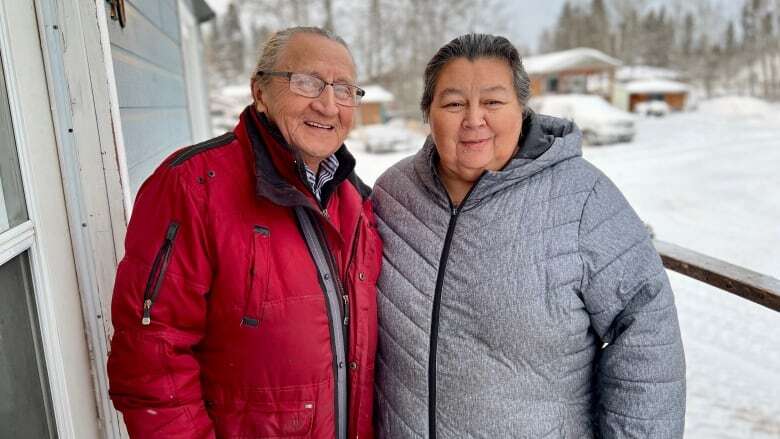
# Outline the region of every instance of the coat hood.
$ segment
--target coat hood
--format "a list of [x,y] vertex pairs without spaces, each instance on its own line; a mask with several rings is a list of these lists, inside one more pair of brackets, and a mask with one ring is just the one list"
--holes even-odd
[[[478,205],[480,201],[517,184],[521,183],[531,176],[545,169],[572,158],[582,156],[581,147],[582,135],[578,127],[571,121],[528,111],[523,119],[523,128],[518,152],[501,170],[484,172],[470,192],[461,208],[465,211]],[[437,203],[449,208],[450,199],[438,175],[436,164],[439,159],[432,137],[429,135],[424,145],[413,158],[414,169],[427,191]]]

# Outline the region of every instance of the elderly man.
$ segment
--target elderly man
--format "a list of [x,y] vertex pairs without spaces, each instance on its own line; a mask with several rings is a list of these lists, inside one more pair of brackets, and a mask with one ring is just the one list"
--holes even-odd
[[366,188],[354,174],[354,159],[343,145],[364,90],[355,86],[355,64],[343,40],[321,29],[298,27],[277,32],[266,45],[252,79],[253,105],[246,108],[233,132],[178,151],[165,160],[140,189],[127,233],[125,256],[118,269],[113,302],[114,333],[108,367],[113,403],[122,413],[132,438],[251,438],[262,437],[363,438],[372,436],[373,374],[377,331],[375,289],[381,261],[381,247]]

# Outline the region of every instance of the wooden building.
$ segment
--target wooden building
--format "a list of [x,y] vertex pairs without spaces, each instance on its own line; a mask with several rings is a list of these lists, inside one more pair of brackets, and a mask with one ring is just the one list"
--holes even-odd
[[366,93],[361,102],[357,119],[358,125],[363,125],[380,124],[386,122],[388,118],[387,109],[388,105],[394,101],[394,96],[386,89],[378,85],[369,85],[363,87]]
[[617,84],[614,90],[613,97],[613,102],[617,107],[631,112],[635,111],[637,104],[644,102],[655,101],[665,101],[671,110],[678,111],[684,110],[689,92],[689,86],[681,82],[662,79],[641,79]]
[[617,82],[613,91],[612,102],[618,107],[626,111],[635,111],[638,103],[653,101],[664,101],[668,106],[670,110],[679,111],[684,110],[689,96],[690,87],[685,83],[685,79],[681,73],[673,69],[642,65],[635,65],[621,67],[616,73]]
[[524,57],[523,63],[531,81],[531,91],[533,96],[539,96],[545,94],[566,93],[597,94],[608,98],[612,93],[615,71],[623,63],[619,60],[611,57],[597,50],[589,48],[577,48],[568,50],[533,56]]

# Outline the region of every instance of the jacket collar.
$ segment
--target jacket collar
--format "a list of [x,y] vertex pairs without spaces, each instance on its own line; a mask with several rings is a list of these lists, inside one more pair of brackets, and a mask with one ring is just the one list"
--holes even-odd
[[[581,132],[572,121],[537,114],[530,110],[524,115],[522,133],[519,143],[519,147],[513,158],[499,171],[485,171],[478,181],[461,208],[466,210],[472,208],[481,201],[509,187],[522,182],[545,169],[570,158],[581,156]],[[430,135],[425,144],[413,159],[415,172],[422,182],[427,191],[441,205],[449,209],[449,197],[438,175],[437,164],[439,159],[434,142]]]
[[[319,210],[315,199],[306,183],[304,163],[299,152],[287,143],[278,128],[263,114],[257,112],[251,104],[241,114],[239,126],[243,126],[254,157],[255,191],[257,196],[266,198],[276,204],[289,207],[304,206]],[[340,165],[330,183],[332,192],[345,180],[352,182],[363,196],[365,187],[354,174],[355,159],[348,151],[343,144],[335,153]],[[328,200],[323,197],[323,203]]]

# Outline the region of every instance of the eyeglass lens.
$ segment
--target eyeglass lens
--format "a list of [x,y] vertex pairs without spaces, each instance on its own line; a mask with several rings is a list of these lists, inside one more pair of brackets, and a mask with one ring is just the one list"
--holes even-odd
[[[293,73],[290,78],[290,87],[292,91],[306,97],[315,98],[319,96],[327,84],[319,78],[307,74]],[[345,84],[332,84],[336,101],[342,105],[353,106],[358,105],[361,97],[357,92],[357,88],[353,86]]]

